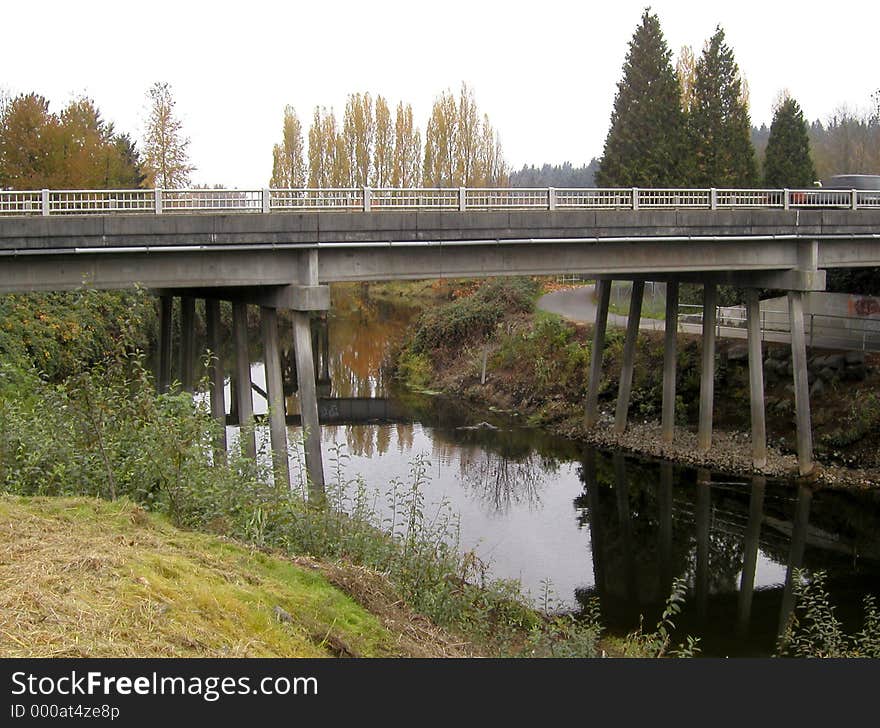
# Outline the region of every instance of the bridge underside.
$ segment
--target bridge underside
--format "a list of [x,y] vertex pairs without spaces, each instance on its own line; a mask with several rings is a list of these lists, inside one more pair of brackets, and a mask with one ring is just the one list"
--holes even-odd
[[[800,474],[813,469],[802,292],[825,289],[825,268],[880,266],[880,210],[759,210],[661,210],[437,212],[108,215],[0,218],[0,293],[75,289],[85,285],[103,289],[122,289],[137,285],[154,290],[163,298],[159,349],[168,383],[172,295],[182,297],[182,324],[191,326],[194,298],[206,298],[209,328],[218,328],[220,299],[233,302],[240,421],[253,421],[249,379],[245,326],[247,304],[260,305],[267,362],[277,358],[277,309],[293,309],[296,362],[305,430],[309,430],[306,452],[307,467],[315,485],[323,485],[317,400],[309,313],[329,309],[328,284],[339,282],[533,275],[580,274],[599,278],[599,296],[586,419],[595,424],[610,279],[667,280],[675,306],[680,281],[704,285],[703,348],[699,440],[701,449],[710,447],[714,374],[714,327],[715,293],[719,284],[789,290]],[[748,311],[753,446],[756,469],[766,461],[761,343],[755,324],[758,315],[757,294],[749,294]],[[633,290],[614,429],[625,429],[643,285],[636,284]],[[667,315],[664,385],[664,436],[672,438],[675,391],[675,315]],[[279,372],[267,371],[273,446],[277,462],[286,461],[287,443]],[[211,396],[222,398],[222,386],[215,381]]]

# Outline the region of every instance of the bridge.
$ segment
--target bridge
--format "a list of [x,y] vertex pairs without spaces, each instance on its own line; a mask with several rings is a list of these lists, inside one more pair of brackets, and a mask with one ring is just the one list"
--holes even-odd
[[[803,303],[803,292],[824,289],[826,268],[880,266],[880,194],[861,190],[659,189],[385,189],[0,191],[0,293],[75,289],[84,285],[110,290],[142,285],[161,296],[158,386],[167,388],[171,357],[172,298],[181,297],[182,360],[191,362],[194,299],[205,298],[210,350],[219,352],[219,301],[232,301],[239,417],[243,423],[253,422],[246,335],[247,305],[260,305],[267,371],[276,477],[287,478],[287,450],[277,332],[277,309],[292,310],[296,367],[306,439],[306,466],[316,491],[323,489],[315,369],[308,315],[329,309],[329,286],[333,282],[524,275],[582,274],[596,278],[598,300],[585,417],[591,427],[598,423],[598,398],[611,279],[634,280],[614,424],[616,432],[625,431],[645,279],[668,281],[662,420],[664,439],[674,438],[677,286],[686,281],[703,285],[704,303],[699,442],[702,451],[711,448],[717,285],[730,284],[746,288],[754,467],[760,471],[767,459],[758,288],[787,290],[791,322],[799,473],[806,476],[813,468]],[[223,421],[223,366],[216,366],[211,396],[215,415]],[[254,451],[253,437],[244,439],[247,453]]]

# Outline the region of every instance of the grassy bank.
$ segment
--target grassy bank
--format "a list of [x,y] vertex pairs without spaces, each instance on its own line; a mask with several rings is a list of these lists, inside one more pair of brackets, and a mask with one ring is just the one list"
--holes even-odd
[[[175,529],[166,518],[150,513],[126,499],[111,502],[89,498],[27,498],[0,496],[0,536],[3,544],[0,562],[0,653],[5,657],[193,657],[454,656],[468,654],[444,632],[395,604],[382,589],[372,590],[369,611],[330,582],[346,580],[346,569],[324,575],[316,562],[303,559],[297,562],[257,551],[214,536]],[[349,567],[348,579],[369,580]]]

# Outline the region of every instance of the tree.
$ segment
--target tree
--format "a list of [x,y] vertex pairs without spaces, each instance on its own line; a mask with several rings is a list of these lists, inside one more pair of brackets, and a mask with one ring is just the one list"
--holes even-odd
[[497,133],[492,127],[487,114],[480,115],[472,90],[463,82],[458,102],[449,90],[444,92],[435,100],[426,131],[423,173],[423,184],[433,187],[454,186],[494,186],[506,184],[508,172]]
[[270,187],[277,188],[301,188],[306,186],[306,170],[303,151],[303,141],[301,124],[293,107],[288,105],[284,109],[282,133],[282,142],[273,146],[273,168],[270,180]]
[[458,118],[456,101],[450,92],[445,91],[435,100],[426,129],[424,161],[423,167],[424,183],[425,187],[442,187],[457,186],[455,159],[456,155],[457,127]]
[[392,183],[394,164],[394,129],[392,125],[390,110],[385,99],[381,95],[376,98],[375,109],[375,127],[372,185],[376,187],[389,187]]
[[692,185],[708,187],[749,187],[757,184],[757,171],[754,149],[751,142],[751,130],[747,102],[741,77],[731,49],[726,45],[723,31],[719,25],[705,47],[695,69],[693,103],[687,119],[692,160]]
[[0,188],[15,189],[39,189],[45,187],[58,187],[61,180],[61,156],[60,119],[49,111],[49,102],[43,97],[34,93],[18,95],[4,106],[0,127]]
[[696,62],[696,58],[692,48],[689,46],[683,46],[680,51],[676,66],[676,71],[679,81],[681,97],[681,106],[685,114],[689,114],[693,105]]
[[657,17],[646,10],[630,42],[612,112],[609,131],[605,142],[604,151],[596,177],[600,186],[614,187],[623,186],[663,187],[680,185],[684,182],[683,161],[685,157],[685,122],[680,102],[681,92],[676,74],[672,67],[671,57]]
[[0,186],[17,189],[61,188],[78,189],[136,188],[144,182],[144,176],[136,148],[127,135],[116,135],[112,124],[105,122],[93,101],[85,97],[74,99],[59,115],[51,112],[47,101],[41,96],[32,93],[21,95],[9,101],[0,114]]
[[815,167],[811,158],[807,126],[798,102],[790,97],[785,97],[783,101],[776,107],[767,144],[764,165],[764,185],[773,188],[802,188],[811,186],[816,177]]
[[334,113],[324,107],[316,107],[309,133],[309,147],[308,151],[309,169],[309,188],[329,188],[350,186],[351,171],[345,137],[338,130]]
[[370,186],[372,177],[371,172],[375,133],[375,122],[373,114],[373,104],[371,95],[367,92],[348,95],[343,124],[343,133],[348,161],[349,179],[347,185],[354,187]]
[[391,183],[392,187],[415,187],[421,183],[422,177],[421,157],[422,151],[421,136],[419,130],[414,126],[412,108],[408,103],[405,107],[402,101],[397,105],[394,130],[394,147]]
[[190,173],[196,168],[190,164],[187,150],[191,139],[182,135],[182,124],[175,114],[175,103],[169,83],[155,82],[148,92],[149,111],[144,138],[144,162],[148,181],[151,186],[168,189],[184,187],[190,183]]

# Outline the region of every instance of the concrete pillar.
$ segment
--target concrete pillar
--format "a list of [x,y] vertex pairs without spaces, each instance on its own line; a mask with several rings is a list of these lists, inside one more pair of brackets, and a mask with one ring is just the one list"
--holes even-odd
[[790,319],[791,341],[797,432],[798,473],[803,476],[809,474],[813,470],[811,419],[808,374],[803,309],[803,293],[799,291],[789,291],[788,296]]
[[243,453],[247,457],[256,458],[256,442],[254,428],[254,419],[247,331],[247,304],[233,301],[233,329],[235,353],[235,368],[237,407],[239,418],[241,444]]
[[305,460],[310,490],[310,498],[322,499],[324,492],[324,480],[320,434],[320,425],[318,416],[316,383],[312,350],[312,339],[308,312],[293,311],[293,330],[295,355],[302,422],[305,435]]
[[173,297],[169,296],[161,296],[160,300],[157,377],[157,389],[159,393],[164,393],[169,390],[171,379],[172,349],[172,331]]
[[698,436],[698,447],[700,451],[706,452],[711,448],[714,396],[715,346],[716,307],[717,303],[717,288],[715,283],[706,283],[704,288],[701,379]]
[[665,325],[663,388],[662,411],[662,438],[664,442],[672,443],[674,438],[675,416],[677,348],[677,322],[679,291],[679,285],[677,281],[668,281],[666,288],[666,300]]
[[215,458],[214,462],[218,464],[226,462],[227,449],[226,428],[225,384],[225,369],[222,358],[222,336],[220,310],[220,301],[215,299],[207,299],[205,303],[207,338],[207,346],[211,355],[208,371],[210,386],[210,398],[212,415],[218,424],[218,431],[214,446]]
[[587,427],[593,427],[598,421],[598,393],[601,380],[602,366],[602,360],[610,299],[611,280],[599,280],[596,285],[597,303],[596,320],[594,328],[587,398],[585,409],[585,423]]
[[261,322],[270,425],[270,434],[276,487],[290,488],[290,482],[285,403],[283,389],[276,309],[261,306]]
[[620,378],[614,428],[615,433],[622,434],[626,429],[636,349],[644,290],[644,281],[633,281],[631,299],[627,321],[626,336],[624,347],[622,369]]
[[747,634],[751,616],[751,609],[753,599],[760,531],[763,514],[763,505],[767,479],[757,476],[752,479],[749,513],[745,536],[742,574],[738,602],[738,628],[741,635]]
[[746,300],[749,372],[750,392],[751,428],[753,466],[759,469],[765,467],[767,456],[765,413],[765,397],[763,375],[763,363],[760,324],[760,304],[757,290],[746,289]]
[[191,393],[194,389],[195,351],[195,299],[191,297],[181,297],[180,336],[180,378],[182,389]]

